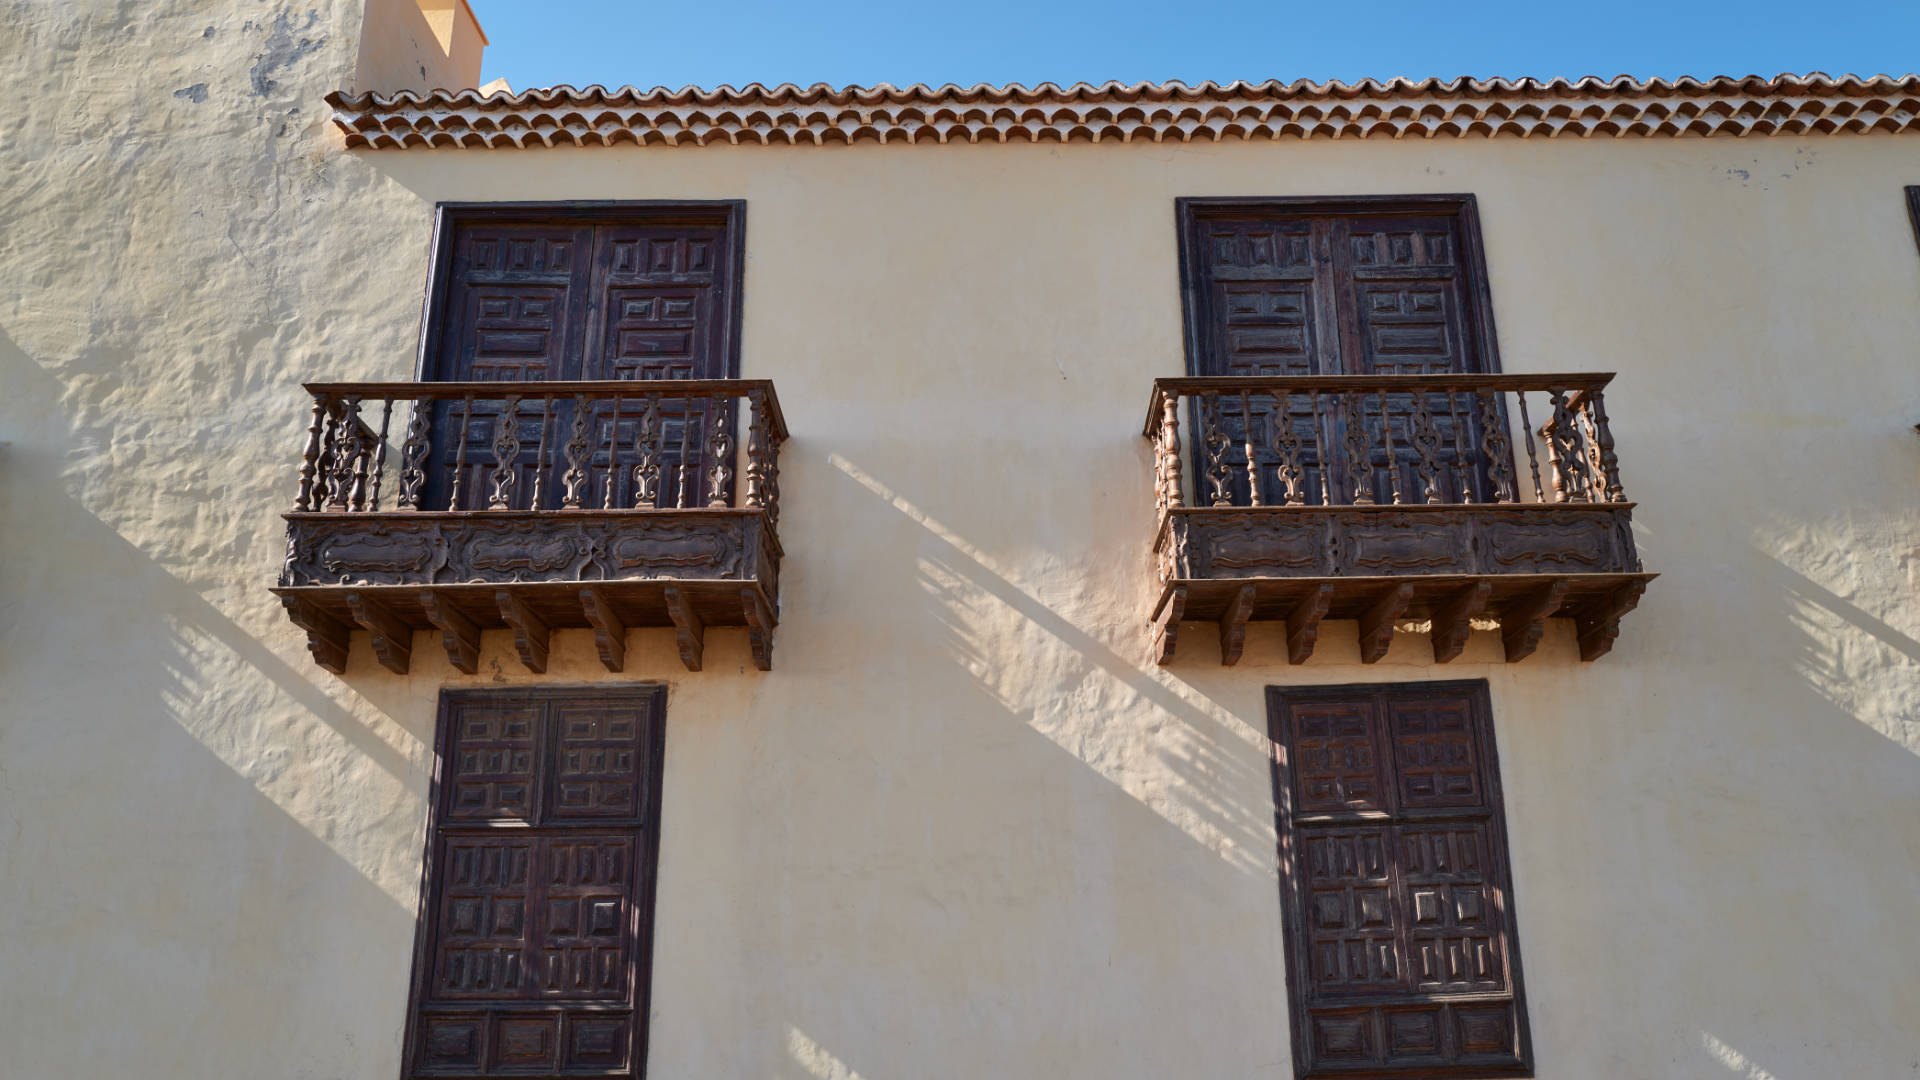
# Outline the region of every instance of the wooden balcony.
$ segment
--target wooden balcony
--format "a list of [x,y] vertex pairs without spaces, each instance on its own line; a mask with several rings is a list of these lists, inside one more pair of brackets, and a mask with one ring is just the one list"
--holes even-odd
[[[544,672],[553,628],[591,627],[604,665],[616,673],[625,667],[625,628],[671,625],[688,670],[701,669],[706,626],[744,627],[758,668],[769,669],[778,607],[778,449],[788,435],[772,384],[760,379],[623,382],[310,384],[313,405],[280,580],[275,589],[320,666],[343,671],[352,630],[366,629],[377,661],[397,673],[408,672],[415,629],[436,631],[454,667],[476,673],[481,629],[507,627],[528,670]],[[747,402],[745,439],[736,439],[742,398]]]
[[[1181,621],[1217,621],[1224,664],[1237,663],[1250,621],[1285,622],[1288,660],[1301,664],[1312,654],[1323,619],[1358,619],[1362,661],[1381,660],[1402,621],[1429,621],[1435,662],[1446,663],[1462,653],[1474,621],[1497,620],[1509,663],[1533,653],[1551,616],[1573,618],[1583,660],[1604,656],[1650,579],[1638,560],[1602,394],[1610,373],[1548,376],[1462,375],[1171,378],[1155,381],[1144,435],[1155,443],[1158,525],[1153,548],[1160,584],[1151,620],[1155,659],[1164,665],[1174,656]],[[1516,471],[1513,434],[1516,419],[1528,473]],[[1182,442],[1182,411],[1198,439]]]

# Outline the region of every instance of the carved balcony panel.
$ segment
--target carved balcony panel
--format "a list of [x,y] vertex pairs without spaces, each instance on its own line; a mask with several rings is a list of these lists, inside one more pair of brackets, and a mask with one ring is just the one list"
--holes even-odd
[[314,400],[281,576],[275,590],[321,666],[343,671],[352,630],[367,630],[376,660],[399,674],[409,670],[414,630],[436,632],[455,668],[477,672],[480,630],[511,629],[521,661],[534,672],[545,671],[552,629],[592,628],[601,660],[612,671],[624,670],[627,627],[674,627],[682,660],[691,671],[702,668],[706,627],[744,627],[756,666],[768,670],[778,607],[778,450],[788,434],[771,383],[757,380],[660,380],[628,382],[314,384],[305,387]]
[[1144,433],[1154,446],[1158,524],[1153,551],[1160,584],[1151,616],[1153,652],[1160,664],[1172,660],[1182,621],[1218,622],[1223,663],[1237,663],[1250,621],[1284,622],[1289,661],[1303,663],[1313,651],[1323,619],[1358,619],[1362,661],[1379,661],[1401,621],[1428,621],[1436,663],[1458,657],[1476,620],[1498,622],[1509,662],[1532,654],[1550,616],[1574,619],[1582,658],[1592,661],[1610,650],[1625,615],[1654,576],[1641,570],[1603,398],[1610,373],[1553,376],[1481,375],[1202,377],[1156,380]]

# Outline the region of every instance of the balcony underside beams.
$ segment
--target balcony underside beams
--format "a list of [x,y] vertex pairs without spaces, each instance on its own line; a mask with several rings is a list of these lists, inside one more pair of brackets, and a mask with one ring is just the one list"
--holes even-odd
[[1508,662],[1520,661],[1536,649],[1548,617],[1574,618],[1583,660],[1595,660],[1611,649],[1622,617],[1631,610],[1654,575],[1645,572],[1559,575],[1439,575],[1315,578],[1176,579],[1166,583],[1154,611],[1155,661],[1165,664],[1174,656],[1179,621],[1219,623],[1225,664],[1237,662],[1247,623],[1278,622],[1287,626],[1288,662],[1304,663],[1312,653],[1323,619],[1351,619],[1361,623],[1361,661],[1371,663],[1383,658],[1400,621],[1430,621],[1435,663],[1447,663],[1461,654],[1474,619],[1499,622]]
[[592,628],[600,658],[609,671],[620,672],[626,667],[625,630],[637,627],[675,627],[690,670],[697,670],[706,627],[746,628],[757,668],[771,669],[772,608],[755,582],[682,579],[401,586],[275,588],[295,623],[307,632],[316,662],[337,673],[344,669],[351,631],[367,627],[377,661],[399,674],[408,671],[414,631],[435,631],[453,667],[470,674],[478,671],[479,632],[488,628],[513,630],[517,653],[531,672],[545,671],[551,630]]

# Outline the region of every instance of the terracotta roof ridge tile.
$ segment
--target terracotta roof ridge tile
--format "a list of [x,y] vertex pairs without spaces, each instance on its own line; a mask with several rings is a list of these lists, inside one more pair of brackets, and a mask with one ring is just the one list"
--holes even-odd
[[1920,131],[1920,76],[1810,74],[1637,80],[1628,76],[1417,79],[1231,82],[1041,83],[843,86],[750,83],[740,88],[556,86],[484,95],[475,90],[332,93],[326,99],[349,145],[381,147],[842,142],[1172,140],[1266,137],[1617,136]]

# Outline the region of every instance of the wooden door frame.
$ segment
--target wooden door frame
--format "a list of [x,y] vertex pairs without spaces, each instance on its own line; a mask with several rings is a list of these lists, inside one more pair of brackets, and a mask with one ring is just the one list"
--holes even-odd
[[1467,314],[1487,374],[1502,371],[1476,197],[1470,193],[1443,194],[1243,197],[1179,197],[1175,199],[1178,258],[1183,314],[1183,340],[1187,375],[1204,375],[1200,367],[1205,348],[1205,299],[1199,287],[1199,269],[1204,263],[1204,253],[1194,250],[1193,225],[1205,218],[1267,214],[1304,217],[1354,215],[1451,215],[1459,221],[1465,298],[1471,310]]
[[728,307],[718,322],[726,378],[739,378],[745,257],[746,199],[720,200],[582,200],[491,202],[441,202],[435,203],[427,277],[413,377],[415,381],[429,381],[442,342],[453,261],[453,238],[457,225],[478,221],[589,224],[694,224],[720,226],[730,264],[724,284],[723,301]]
[[452,721],[455,706],[466,701],[527,702],[616,697],[631,700],[637,708],[648,709],[655,720],[645,750],[651,787],[639,793],[645,804],[642,863],[633,869],[637,875],[644,865],[645,877],[634,891],[633,900],[641,928],[629,961],[634,1022],[631,1075],[644,1078],[650,1037],[652,957],[656,930],[654,915],[659,875],[660,817],[663,800],[668,684],[656,682],[621,682],[553,686],[535,685],[501,688],[478,686],[443,686],[439,691],[433,732],[422,859],[398,1080],[411,1078],[419,1048],[419,1012],[434,970],[430,933],[435,915],[439,847],[436,834],[442,823],[441,801],[447,776],[447,758],[454,741]]

